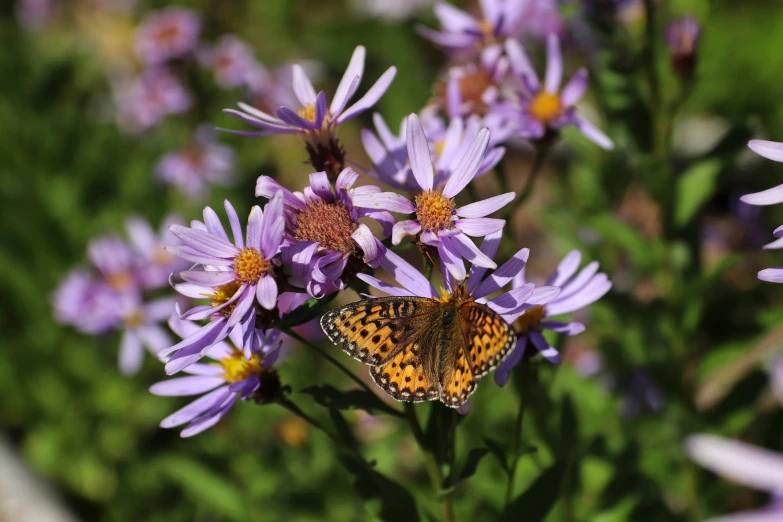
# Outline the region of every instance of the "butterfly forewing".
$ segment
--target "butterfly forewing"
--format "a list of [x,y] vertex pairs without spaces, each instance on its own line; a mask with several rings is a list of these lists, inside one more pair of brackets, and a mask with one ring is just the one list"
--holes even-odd
[[507,356],[516,343],[517,338],[510,326],[500,316],[486,305],[470,301],[461,305],[460,309],[466,354],[473,375],[478,378],[484,375],[499,365],[502,360]]
[[417,297],[386,297],[358,301],[330,311],[321,318],[321,327],[332,342],[339,346],[349,355],[366,364],[379,365],[389,361],[410,341],[416,338],[419,330],[428,327],[438,313],[439,306],[436,300]]

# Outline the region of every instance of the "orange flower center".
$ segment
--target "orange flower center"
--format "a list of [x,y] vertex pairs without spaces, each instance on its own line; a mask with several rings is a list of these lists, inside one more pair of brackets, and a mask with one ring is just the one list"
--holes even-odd
[[336,202],[332,203],[321,201],[310,203],[298,216],[294,236],[295,240],[303,240],[317,242],[324,248],[345,254],[352,254],[356,248],[354,240],[351,236],[358,226],[353,220],[348,209],[344,204]]
[[528,333],[529,330],[539,328],[540,323],[545,316],[545,311],[543,306],[538,306],[527,311],[516,320],[513,326],[515,331],[520,335]]
[[308,104],[301,108],[296,113],[301,117],[311,122],[315,122],[316,112],[316,107],[312,104]]
[[470,105],[473,111],[478,114],[483,114],[487,112],[487,107],[483,99],[484,92],[490,87],[495,84],[489,72],[480,68],[478,71],[467,74],[459,79],[459,88],[463,103]]
[[560,117],[563,113],[563,106],[559,95],[543,91],[534,97],[530,104],[530,112],[533,117],[544,124],[550,123]]
[[415,201],[417,220],[425,231],[436,231],[451,228],[452,218],[455,208],[455,204],[453,200],[445,197],[443,194],[431,190],[420,193],[416,196]]
[[112,272],[106,276],[106,281],[110,288],[115,291],[120,292],[133,286],[133,277],[131,273],[127,271]]
[[260,278],[271,269],[271,264],[258,250],[253,247],[246,247],[234,258],[234,270],[237,275],[237,281],[241,283],[250,284],[257,283]]

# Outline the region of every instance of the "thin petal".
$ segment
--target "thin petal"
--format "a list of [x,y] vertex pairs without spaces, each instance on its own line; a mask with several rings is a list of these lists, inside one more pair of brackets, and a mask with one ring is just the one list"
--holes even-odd
[[351,96],[355,91],[363,75],[366,51],[363,46],[357,46],[353,53],[348,66],[339,84],[334,96],[330,107],[330,111],[335,118],[341,114]]
[[577,250],[571,250],[558,265],[553,275],[547,280],[546,285],[559,286],[564,285],[567,280],[572,277],[578,268],[581,261],[581,253]]
[[516,193],[510,192],[466,205],[456,210],[456,215],[463,218],[481,218],[489,215],[497,211],[513,201],[516,197]]
[[222,258],[233,258],[239,253],[239,249],[232,244],[206,231],[190,228],[179,225],[172,225],[170,229],[185,245],[198,250],[206,254]]
[[368,274],[358,273],[357,277],[371,286],[388,294],[394,296],[409,296],[413,295],[411,292],[405,289],[391,285],[372,276],[366,275]]
[[229,239],[221,223],[219,218],[215,212],[211,207],[204,207],[203,213],[204,223],[208,232],[230,243]]
[[391,250],[387,250],[386,254],[381,262],[381,266],[399,283],[413,294],[424,297],[435,297],[438,295],[434,288],[424,275]]
[[441,241],[437,248],[441,260],[450,274],[458,281],[461,281],[465,279],[466,275],[465,265],[459,252],[457,244],[450,238],[441,238]]
[[138,372],[142,364],[144,355],[144,350],[141,341],[134,331],[125,331],[121,339],[118,365],[120,372],[124,375],[132,375]]
[[314,88],[303,69],[300,65],[295,64],[292,66],[293,88],[294,92],[297,98],[302,105],[305,106],[309,104],[315,105],[316,101],[316,93]]
[[434,172],[428,142],[422,125],[417,115],[412,113],[407,119],[407,130],[406,135],[408,152],[413,173],[416,180],[422,190],[425,191],[432,190],[434,181]]
[[179,273],[181,278],[187,282],[206,287],[217,287],[231,282],[235,280],[237,276],[235,272],[231,271],[212,271],[190,270]]
[[768,269],[765,269],[758,272],[758,278],[763,281],[777,283],[783,283],[783,268],[772,268]]
[[489,142],[490,132],[486,129],[481,129],[473,142],[454,171],[449,178],[443,190],[443,195],[448,198],[453,198],[475,177]]
[[382,192],[373,194],[354,194],[353,199],[354,205],[359,207],[380,209],[403,214],[409,214],[415,212],[415,207],[408,199],[401,195],[393,192]]
[[418,221],[412,220],[406,220],[395,223],[392,230],[392,245],[399,245],[404,236],[414,236],[420,232],[422,228]]
[[264,225],[264,217],[260,206],[254,205],[251,210],[248,220],[247,231],[247,246],[260,250],[261,238],[262,232]]
[[217,424],[228,411],[230,410],[237,398],[237,395],[232,393],[226,401],[221,406],[218,410],[203,417],[195,420],[179,434],[182,438],[186,438],[194,436]]
[[588,83],[588,72],[586,68],[581,68],[571,78],[564,88],[560,96],[563,107],[570,107],[576,104],[584,95],[587,89]]
[[195,263],[204,265],[223,266],[231,266],[234,262],[233,257],[229,258],[215,257],[204,253],[191,247],[182,245],[168,245],[163,248],[167,252],[182,259]]
[[759,192],[745,195],[740,198],[741,201],[750,205],[763,206],[783,203],[783,183],[773,188]]
[[526,349],[527,343],[527,336],[520,336],[515,346],[510,353],[501,363],[497,369],[494,376],[496,384],[501,387],[505,385],[509,379],[511,370],[521,361]]
[[263,275],[257,284],[256,295],[258,301],[261,306],[268,310],[273,310],[276,305],[278,293],[278,288],[274,277],[267,275]]
[[748,144],[749,148],[758,154],[768,159],[779,162],[783,162],[783,143],[763,140],[751,140]]
[[261,232],[260,249],[268,260],[277,254],[281,245],[285,228],[285,224],[283,210],[283,192],[279,190],[267,205],[264,220],[265,225]]
[[190,376],[175,378],[153,384],[149,389],[150,392],[159,396],[183,396],[200,394],[210,391],[226,382],[222,377],[194,375]]
[[367,93],[348,109],[337,117],[336,122],[340,125],[365,111],[375,105],[378,101],[388,89],[396,74],[396,67],[390,67],[376,82],[367,92]]
[[160,424],[161,428],[171,428],[189,422],[200,415],[207,411],[216,404],[222,404],[230,393],[227,386],[213,391],[203,396],[196,400],[162,420]]
[[513,39],[509,39],[505,41],[506,52],[510,61],[513,72],[518,76],[524,79],[526,84],[534,91],[540,91],[540,84],[538,76],[535,71],[522,46],[519,42]]
[[476,290],[471,295],[476,299],[484,297],[501,289],[512,280],[514,276],[524,268],[529,257],[530,249],[524,248],[519,251],[510,259],[486,278]]
[[555,364],[561,364],[561,357],[558,351],[548,343],[539,331],[534,330],[529,333],[530,340],[533,345],[548,362]]
[[545,90],[549,93],[554,94],[558,92],[561,84],[563,71],[563,65],[559,39],[556,34],[549,34],[547,38],[547,63],[545,79]]
[[460,219],[455,222],[455,226],[466,234],[473,237],[483,237],[492,233],[502,230],[505,224],[505,220],[489,218],[476,218],[472,219]]
[[244,248],[244,242],[241,225],[237,214],[234,208],[228,200],[224,200],[224,207],[226,211],[235,245],[240,249]]
[[468,260],[473,264],[493,269],[497,268],[496,263],[482,252],[465,234],[457,234],[452,237],[451,240],[456,247],[457,251],[463,257]]
[[581,133],[591,141],[600,147],[606,150],[614,150],[614,144],[608,136],[588,121],[580,117],[574,117],[574,123]]

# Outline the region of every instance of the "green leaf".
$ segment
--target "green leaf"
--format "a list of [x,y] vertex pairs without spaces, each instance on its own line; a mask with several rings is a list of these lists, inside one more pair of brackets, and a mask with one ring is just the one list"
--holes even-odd
[[341,410],[363,410],[372,414],[383,413],[394,414],[398,413],[390,407],[375,395],[363,390],[357,390],[341,391],[329,385],[320,385],[306,388],[300,392],[312,396],[317,403],[327,408]]
[[508,507],[503,515],[502,522],[539,522],[543,521],[556,502],[559,496],[561,483],[565,469],[564,463],[558,462],[541,474],[528,489],[514,500]]
[[721,169],[721,163],[717,158],[700,162],[692,166],[682,174],[677,182],[676,193],[675,224],[681,227],[687,224],[693,217],[703,203],[716,191],[717,179]]
[[348,471],[354,475],[354,488],[358,495],[366,501],[380,499],[380,509],[376,516],[383,521],[395,522],[404,521],[416,522],[420,520],[414,497],[405,488],[351,456],[345,455],[340,458],[341,463]]
[[204,466],[189,458],[179,457],[171,457],[159,461],[159,465],[163,471],[171,480],[179,485],[192,497],[193,501],[200,503],[231,519],[243,521],[248,515],[241,490],[234,484],[225,480]]

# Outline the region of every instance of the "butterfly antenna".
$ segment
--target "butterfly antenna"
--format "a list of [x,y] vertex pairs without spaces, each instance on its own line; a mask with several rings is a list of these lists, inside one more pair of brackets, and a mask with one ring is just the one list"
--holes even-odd
[[442,277],[443,273],[438,263],[436,263],[433,259],[429,250],[424,250],[424,254],[430,262],[435,269],[436,270],[441,274]]

